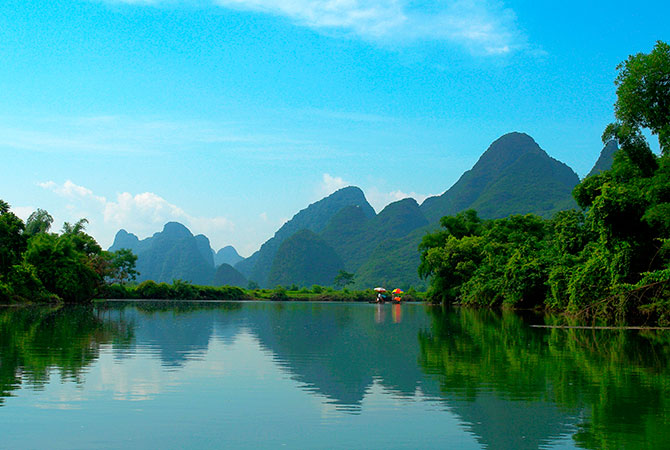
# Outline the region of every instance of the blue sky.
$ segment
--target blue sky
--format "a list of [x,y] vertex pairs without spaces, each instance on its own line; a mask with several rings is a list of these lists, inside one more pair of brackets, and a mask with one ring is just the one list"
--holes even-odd
[[657,40],[670,41],[670,4],[664,1],[618,2],[556,2],[476,0],[441,1],[379,0],[4,0],[0,5],[0,194],[24,220],[37,207],[50,211],[59,230],[63,222],[89,218],[89,232],[106,248],[121,227],[143,238],[160,230],[166,221],[176,220],[209,237],[215,249],[232,244],[246,257],[300,209],[345,185],[359,185],[377,211],[392,201],[411,195],[420,202],[427,196],[443,193],[473,164],[493,140],[510,131],[528,132],[551,156],[568,164],[582,177],[590,170],[601,148],[600,135],[614,114],[616,66],[630,54],[650,51]]

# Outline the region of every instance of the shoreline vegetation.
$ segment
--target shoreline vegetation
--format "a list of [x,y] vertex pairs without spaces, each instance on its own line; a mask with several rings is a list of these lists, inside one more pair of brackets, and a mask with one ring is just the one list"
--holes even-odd
[[[614,321],[618,323],[670,325],[670,46],[659,40],[651,53],[633,55],[618,66],[616,122],[607,126],[602,136],[604,144],[614,141],[618,147],[611,169],[584,178],[572,193],[581,210],[559,211],[551,220],[530,214],[491,220],[481,220],[473,209],[440,219],[441,230],[425,235],[420,245],[419,275],[430,283],[427,293],[408,289],[402,301],[421,301],[476,307],[560,312],[575,319]],[[49,232],[54,219],[45,210],[37,209],[25,223],[11,211],[9,204],[0,199],[0,305],[55,303],[89,303],[95,298],[178,300],[374,301],[373,289],[348,291],[353,275],[342,271],[332,283],[342,289],[326,287],[279,286],[273,289],[200,286],[176,279],[171,284],[148,281],[135,284],[137,256],[127,249],[107,252],[85,231],[86,218],[74,224],[65,223],[60,234]],[[644,135],[645,130],[658,137],[661,155],[653,154]]]
[[[252,301],[328,301],[351,302],[367,302],[374,301],[377,295],[373,289],[360,290],[340,289],[315,285],[310,288],[306,287],[299,287],[295,285],[287,287],[278,286],[271,289],[246,289],[237,287],[225,286],[218,287],[193,285],[176,279],[172,284],[145,281],[137,285],[122,285],[116,284],[105,287],[96,298],[103,299],[126,300],[229,300]],[[425,301],[425,293],[410,289],[402,295],[402,302]]]
[[[517,215],[495,220],[481,220],[473,209],[440,219],[442,230],[425,235],[420,245],[421,253],[420,276],[431,279],[428,296],[433,301],[483,307],[540,308],[562,311],[581,319],[612,319],[618,322],[670,324],[670,46],[659,40],[651,53],[633,55],[617,67],[615,115],[616,121],[605,128],[602,138],[604,144],[614,141],[619,149],[615,154],[611,169],[586,177],[573,189],[573,197],[581,210],[560,211],[550,220],[532,214]],[[657,136],[661,154],[655,155],[644,136],[644,129]]]

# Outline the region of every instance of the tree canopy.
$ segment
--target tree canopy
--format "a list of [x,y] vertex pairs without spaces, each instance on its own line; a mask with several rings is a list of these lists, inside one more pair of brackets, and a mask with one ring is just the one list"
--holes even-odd
[[617,67],[619,73],[615,81],[617,88],[617,100],[615,104],[615,115],[618,121],[628,129],[635,130],[642,128],[648,128],[654,134],[658,135],[659,143],[664,154],[670,151],[670,45],[659,40],[649,54],[639,53],[631,56]]
[[80,303],[90,301],[106,283],[124,283],[133,279],[138,273],[134,270],[136,258],[131,252],[122,250],[112,253],[103,251],[94,238],[85,232],[86,219],[82,219],[73,224],[65,223],[61,234],[49,233],[53,218],[48,212],[40,209],[31,214],[26,224],[10,210],[8,202],[0,200],[0,303],[60,301]]

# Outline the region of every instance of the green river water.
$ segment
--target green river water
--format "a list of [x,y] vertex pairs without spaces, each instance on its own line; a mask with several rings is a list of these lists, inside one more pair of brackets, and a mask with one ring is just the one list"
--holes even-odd
[[554,323],[556,318],[477,310],[431,308],[420,304],[386,305],[341,303],[201,302],[108,302],[86,307],[0,309],[0,448],[14,449],[29,448],[318,448],[367,449],[418,448],[491,449],[670,449],[670,331],[535,328],[532,324]]

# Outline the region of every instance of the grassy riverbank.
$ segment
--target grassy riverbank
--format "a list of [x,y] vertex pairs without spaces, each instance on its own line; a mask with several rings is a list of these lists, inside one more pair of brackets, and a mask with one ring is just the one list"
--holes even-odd
[[[305,287],[299,288],[295,286],[288,288],[278,286],[272,289],[245,289],[237,287],[225,286],[218,287],[193,285],[176,279],[172,284],[146,281],[136,285],[127,285],[115,284],[106,286],[101,289],[97,297],[101,299],[119,299],[130,300],[134,299],[181,300],[262,300],[285,301],[327,301],[360,302],[375,301],[376,293],[371,289],[361,290],[337,289],[316,285],[309,288]],[[425,300],[425,292],[419,292],[411,289],[402,296],[404,301],[420,301]]]

